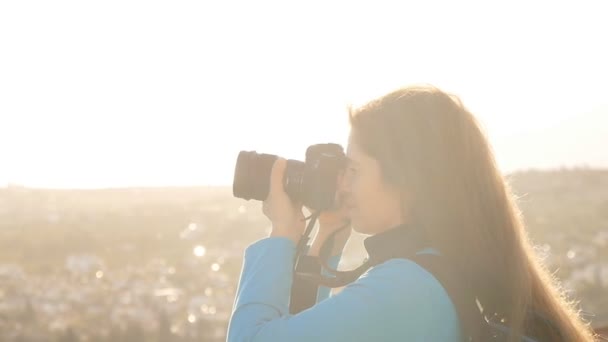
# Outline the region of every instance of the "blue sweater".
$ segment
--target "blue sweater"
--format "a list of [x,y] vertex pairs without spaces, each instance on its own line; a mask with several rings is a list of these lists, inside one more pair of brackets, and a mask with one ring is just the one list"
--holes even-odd
[[[306,341],[461,341],[459,322],[455,308],[443,287],[429,272],[410,260],[397,258],[391,259],[369,269],[356,281],[346,286],[337,294],[331,296],[328,288],[320,287],[315,306],[294,315],[289,314],[290,292],[293,280],[293,268],[297,245],[286,237],[268,237],[257,241],[246,248],[241,273],[228,330],[227,342],[246,341],[287,341],[291,342]],[[334,256],[331,261],[333,268],[339,263],[339,256]],[[419,253],[429,252],[425,249]]]

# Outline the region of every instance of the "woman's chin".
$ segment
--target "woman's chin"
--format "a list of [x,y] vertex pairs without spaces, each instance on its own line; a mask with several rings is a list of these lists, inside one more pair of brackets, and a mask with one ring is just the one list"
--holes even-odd
[[361,234],[370,234],[366,228],[366,226],[357,222],[357,221],[351,218],[351,222],[353,231],[354,231]]

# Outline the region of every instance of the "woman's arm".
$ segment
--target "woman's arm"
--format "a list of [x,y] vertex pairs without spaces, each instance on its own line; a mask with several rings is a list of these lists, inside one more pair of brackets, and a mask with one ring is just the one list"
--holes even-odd
[[429,273],[413,262],[405,259],[394,259],[372,268],[353,283],[348,285],[339,293],[296,315],[288,314],[289,295],[292,283],[295,244],[291,239],[280,237],[269,237],[253,243],[246,250],[232,316],[229,324],[227,342],[244,341],[323,341],[416,340],[459,341],[459,331],[457,316],[451,301],[437,280]]

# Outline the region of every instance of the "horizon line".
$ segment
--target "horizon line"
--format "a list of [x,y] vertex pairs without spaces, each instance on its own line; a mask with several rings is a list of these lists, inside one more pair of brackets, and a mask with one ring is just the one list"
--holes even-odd
[[[232,183],[198,184],[187,184],[179,185],[175,184],[155,185],[130,185],[82,187],[64,187],[42,186],[34,186],[12,182],[8,182],[0,186],[0,190],[16,189],[39,190],[72,191],[107,190],[142,189],[180,189],[203,188],[228,188],[232,187]],[[507,176],[515,174],[534,172],[553,172],[576,171],[589,171],[608,172],[608,166],[594,166],[586,164],[580,165],[545,168],[535,167],[517,169],[503,174]]]

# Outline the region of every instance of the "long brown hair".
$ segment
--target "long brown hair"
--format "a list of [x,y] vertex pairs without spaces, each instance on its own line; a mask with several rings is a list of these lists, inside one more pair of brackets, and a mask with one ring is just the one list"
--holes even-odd
[[[588,322],[584,322],[575,308],[575,303],[568,300],[556,278],[552,276],[535,253],[526,232],[523,219],[507,179],[499,171],[490,145],[480,124],[456,97],[431,86],[417,86],[399,89],[356,109],[350,109],[350,123],[354,140],[364,151],[379,162],[385,178],[390,184],[399,188],[402,194],[404,220],[421,229],[437,249],[457,266],[474,290],[484,313],[497,313],[512,330],[511,341],[515,341],[521,333],[535,329],[525,324],[529,311],[538,312],[553,322],[566,341],[595,341]],[[553,339],[557,337],[546,331],[547,338]]]

